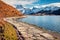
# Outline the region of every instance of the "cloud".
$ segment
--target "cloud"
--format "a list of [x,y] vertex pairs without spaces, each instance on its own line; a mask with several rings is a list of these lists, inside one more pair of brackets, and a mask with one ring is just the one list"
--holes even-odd
[[36,0],[1,0],[13,6],[13,4],[22,4],[20,5],[32,4],[32,3],[38,1]]
[[53,3],[46,5],[42,5],[43,7],[50,6],[56,6],[60,7],[60,3]]
[[33,7],[39,8],[49,6],[55,6],[60,7],[60,3],[50,3],[52,4],[40,5],[39,4]]
[[53,4],[48,4],[51,5],[60,7],[60,3],[51,3]]

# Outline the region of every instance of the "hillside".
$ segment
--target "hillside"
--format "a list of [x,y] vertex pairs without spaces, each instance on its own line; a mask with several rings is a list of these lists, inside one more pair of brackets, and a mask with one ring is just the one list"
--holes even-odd
[[0,40],[22,40],[22,39],[19,34],[18,30],[16,28],[15,29],[13,25],[3,20],[3,18],[10,17],[15,17],[22,16],[22,13],[16,10],[16,9],[9,5],[0,0]]
[[22,16],[22,13],[16,10],[16,9],[9,5],[0,0],[0,18],[4,17],[8,17],[17,16]]

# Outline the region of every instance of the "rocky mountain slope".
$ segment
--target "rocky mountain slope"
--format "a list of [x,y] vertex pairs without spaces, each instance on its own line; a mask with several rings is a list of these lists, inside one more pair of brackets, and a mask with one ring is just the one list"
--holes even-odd
[[18,16],[22,16],[22,13],[16,10],[16,9],[9,5],[0,0],[0,18],[3,17],[7,17]]

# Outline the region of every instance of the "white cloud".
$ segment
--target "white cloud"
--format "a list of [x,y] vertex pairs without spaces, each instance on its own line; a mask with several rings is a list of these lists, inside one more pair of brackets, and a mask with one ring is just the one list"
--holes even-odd
[[38,0],[1,0],[13,6],[13,4],[19,4],[23,5],[30,4],[37,1]]
[[34,6],[38,8],[49,6],[55,6],[60,7],[60,3],[50,3],[52,4],[42,5],[41,5],[36,6],[38,5]]
[[42,5],[43,7],[50,6],[55,6],[60,7],[60,3],[53,3],[46,5]]
[[51,5],[60,7],[60,3],[51,3],[53,4],[48,4]]

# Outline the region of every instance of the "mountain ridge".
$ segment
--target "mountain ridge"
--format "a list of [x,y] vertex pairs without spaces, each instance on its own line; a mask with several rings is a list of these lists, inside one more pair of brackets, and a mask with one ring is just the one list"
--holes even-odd
[[[35,14],[40,13],[44,13],[51,14],[49,13],[55,14],[52,12],[56,11],[55,12],[60,9],[60,7],[56,6],[53,5],[53,6],[50,4],[49,3],[50,6],[38,7],[35,6],[31,8],[24,8],[21,4],[19,7],[22,6],[20,7],[22,7],[21,10],[18,11],[20,11],[24,14]],[[19,9],[21,9],[17,7],[19,6],[16,7],[16,8]],[[59,13],[60,13],[60,12],[59,11]]]

